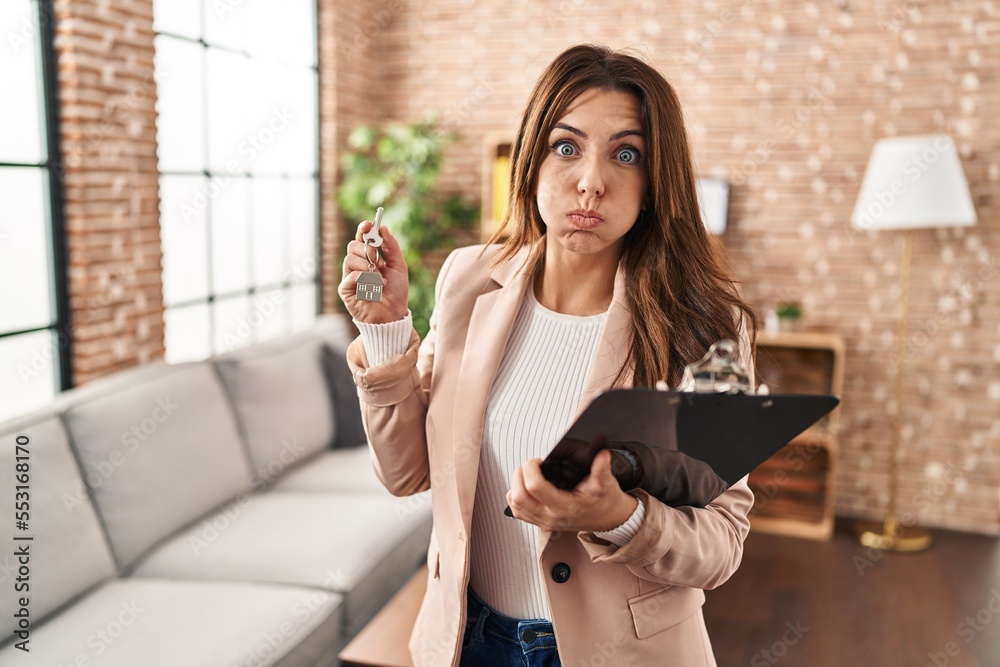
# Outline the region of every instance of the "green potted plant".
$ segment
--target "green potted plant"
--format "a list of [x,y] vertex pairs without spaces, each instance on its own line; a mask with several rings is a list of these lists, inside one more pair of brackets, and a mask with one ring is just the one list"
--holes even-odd
[[399,241],[408,266],[410,287],[409,303],[415,328],[422,337],[429,329],[429,317],[434,304],[435,271],[432,264],[443,252],[462,244],[462,232],[474,230],[479,220],[480,205],[459,194],[439,192],[435,187],[443,162],[444,147],[458,139],[456,135],[442,130],[434,118],[410,124],[388,122],[377,127],[366,125],[356,127],[347,140],[347,150],[341,160],[343,178],[337,192],[337,200],[346,218],[349,238],[353,236],[359,221],[373,218],[376,207],[384,207],[382,223],[388,226]]
[[775,312],[777,317],[779,326],[779,330],[789,331],[798,329],[802,314],[802,309],[800,304],[795,301],[780,302],[776,307]]

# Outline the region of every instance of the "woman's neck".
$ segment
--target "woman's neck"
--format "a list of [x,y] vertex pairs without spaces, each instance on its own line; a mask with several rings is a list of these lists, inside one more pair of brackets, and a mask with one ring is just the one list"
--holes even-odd
[[578,316],[596,315],[607,311],[613,298],[615,277],[619,261],[612,257],[598,257],[587,255],[555,255],[547,251],[543,270],[534,279],[534,294],[539,303],[546,308],[555,312]]

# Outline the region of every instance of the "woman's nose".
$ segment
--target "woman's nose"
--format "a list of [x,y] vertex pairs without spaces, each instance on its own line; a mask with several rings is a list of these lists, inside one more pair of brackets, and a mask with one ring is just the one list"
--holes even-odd
[[605,183],[603,173],[603,166],[598,158],[590,157],[580,161],[581,172],[579,177],[578,186],[578,190],[580,194],[598,197],[603,195],[605,187]]

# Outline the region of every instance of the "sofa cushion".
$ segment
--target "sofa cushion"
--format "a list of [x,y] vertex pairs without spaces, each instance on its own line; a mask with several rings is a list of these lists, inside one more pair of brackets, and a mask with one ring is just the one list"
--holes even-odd
[[0,665],[99,665],[103,667],[215,667],[235,665],[302,667],[334,663],[336,653],[343,643],[341,597],[335,593],[298,587],[225,582],[148,580],[131,578],[111,580],[45,623],[31,629],[30,653],[22,653],[9,643],[0,649]]
[[321,359],[322,340],[310,331],[220,356],[214,360],[234,409],[256,473],[265,483],[275,479],[287,468],[295,463],[331,446],[336,434],[333,406]]
[[349,367],[346,362],[347,349],[359,334],[351,318],[342,314],[327,314],[319,317],[310,331],[324,340],[324,367],[334,402],[337,421],[337,437],[333,447],[351,447],[367,442],[362,420],[358,391]]
[[407,499],[378,494],[324,494],[271,491],[248,497],[204,519],[149,553],[135,568],[135,576],[289,584],[317,587],[343,593],[348,637],[358,630],[425,561],[431,532],[430,502],[410,506]]
[[[5,491],[0,507],[0,519],[4,527],[3,534],[13,537],[31,536],[32,540],[6,539],[0,559],[0,581],[4,581],[4,594],[0,596],[0,613],[4,619],[0,642],[11,636],[17,599],[23,596],[30,599],[30,620],[36,622],[87,589],[116,574],[114,560],[74,458],[57,411],[52,410],[24,419],[8,422],[0,426],[0,485]],[[27,531],[15,530],[15,493],[20,482],[15,479],[17,463],[27,463]],[[27,549],[30,572],[27,591],[15,591],[15,578],[20,564],[15,554],[16,549]],[[16,461],[18,441],[26,442],[28,460]],[[25,502],[23,495],[17,502]]]
[[375,474],[371,459],[370,449],[367,445],[325,451],[289,471],[271,487],[276,491],[328,492],[363,492],[390,495]]
[[346,351],[337,346],[325,343],[322,349],[322,363],[328,379],[337,417],[337,447],[353,447],[368,443],[363,422],[358,391],[353,379],[351,371],[346,360]]
[[65,412],[67,428],[91,488],[120,567],[127,567],[150,546],[240,493],[252,489],[252,476],[229,404],[212,367],[207,362],[177,365],[155,364],[136,371],[120,373],[106,382],[97,382],[80,389],[80,404]]

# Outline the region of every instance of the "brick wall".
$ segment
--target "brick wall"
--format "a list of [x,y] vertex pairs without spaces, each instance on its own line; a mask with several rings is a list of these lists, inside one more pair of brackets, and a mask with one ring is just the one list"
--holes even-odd
[[323,312],[338,312],[343,308],[336,290],[341,278],[343,250],[350,238],[344,233],[345,223],[335,204],[335,189],[338,182],[339,155],[351,130],[359,124],[379,122],[385,118],[387,93],[379,54],[385,47],[382,41],[386,29],[391,26],[403,3],[399,0],[391,0],[383,5],[366,2],[349,3],[331,0],[321,0],[319,4],[320,61],[321,220]]
[[893,391],[889,360],[894,351],[899,269],[899,234],[852,234],[849,219],[872,145],[880,136],[946,132],[956,139],[980,220],[969,230],[918,232],[915,245],[908,383],[904,405],[904,442],[900,472],[899,510],[918,513],[922,524],[995,533],[1000,529],[1000,257],[1000,128],[991,117],[1000,102],[1000,8],[989,2],[950,3],[940,0],[918,3],[720,2],[561,0],[538,2],[429,0],[405,4],[380,40],[389,116],[408,121],[435,110],[452,119],[466,140],[450,149],[445,184],[478,196],[482,137],[493,130],[512,130],[534,79],[557,53],[573,42],[592,41],[633,48],[656,64],[678,90],[684,102],[699,172],[727,178],[733,185],[726,245],[751,301],[761,313],[786,297],[802,299],[807,327],[842,334],[848,349],[837,503],[840,514],[880,518],[886,504]]
[[[339,255],[345,242],[333,200],[339,149],[355,124],[390,119],[415,120],[434,110],[466,139],[448,150],[444,185],[479,196],[482,140],[487,132],[513,131],[531,85],[547,62],[570,43],[586,40],[636,48],[663,71],[683,96],[699,171],[727,178],[733,185],[726,245],[753,304],[762,312],[784,298],[801,298],[808,327],[843,334],[848,348],[837,506],[841,514],[878,517],[886,504],[892,380],[887,360],[893,353],[898,281],[898,234],[851,234],[848,220],[871,147],[879,136],[946,131],[956,138],[981,221],[973,229],[916,234],[905,437],[900,486],[900,510],[919,511],[922,523],[987,532],[1000,530],[1000,419],[1000,268],[996,263],[1000,240],[1000,129],[989,116],[1000,102],[1000,12],[991,2],[902,4],[792,3],[554,0],[533,3],[484,1],[320,0],[321,205],[323,311],[338,311]],[[115,3],[59,0],[55,3],[75,377],[77,383],[163,356],[163,336],[157,196],[151,0]]]
[[111,3],[94,0],[55,1],[55,32],[63,156],[61,167],[64,182],[73,376],[76,385],[117,370],[163,356],[163,318],[156,159],[153,66],[152,0]]
[[[117,3],[57,0],[54,7],[63,158],[61,167],[65,191],[74,384],[79,385],[113,371],[163,357],[163,318],[155,130],[155,85],[153,78],[152,0]],[[336,288],[339,281],[339,252],[345,242],[334,203],[338,149],[354,124],[382,117],[377,97],[381,92],[379,63],[372,56],[378,35],[393,17],[372,4],[322,0],[318,4],[320,40],[320,161],[323,312],[340,311]]]

